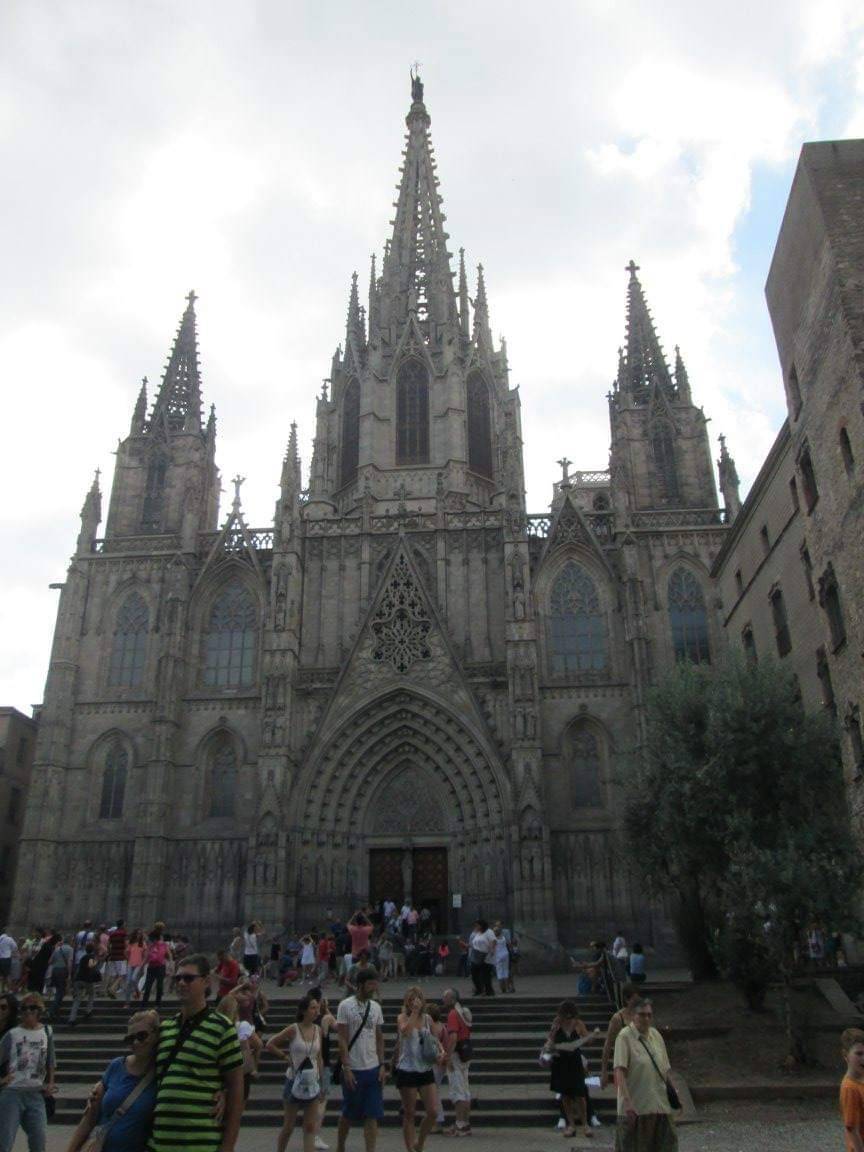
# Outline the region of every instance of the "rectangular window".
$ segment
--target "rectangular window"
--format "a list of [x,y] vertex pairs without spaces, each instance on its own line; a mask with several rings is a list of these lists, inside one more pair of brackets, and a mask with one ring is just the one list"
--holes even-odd
[[10,792],[7,813],[7,822],[11,824],[16,825],[18,821],[20,809],[20,798],[21,794],[19,789],[13,788]]
[[760,530],[760,538],[764,554],[768,555],[770,551],[770,542],[768,530],[766,525],[763,525]]
[[810,600],[815,599],[815,588],[813,578],[813,568],[811,559],[807,545],[802,543],[800,550],[808,594]]
[[808,514],[813,511],[819,495],[816,479],[808,446],[805,444],[798,458],[798,466],[801,477],[804,497]]
[[736,590],[739,596],[743,594],[744,588],[742,574],[740,569],[736,570],[734,575],[736,587]]
[[864,770],[864,737],[862,733],[861,714],[858,706],[854,706],[850,712],[848,720],[848,730],[852,754],[853,767],[858,777]]
[[798,511],[800,507],[800,502],[796,478],[792,477],[789,482],[790,494],[794,511]]
[[778,655],[782,658],[789,654],[791,650],[791,639],[783,594],[781,588],[774,588],[770,594],[770,600]]
[[19,767],[23,767],[26,761],[29,747],[29,744],[26,738],[20,738],[16,750],[16,765]]
[[829,564],[826,574],[820,579],[820,600],[827,617],[831,636],[832,646],[835,651],[845,643],[846,639],[845,624],[837,585],[832,566]]
[[11,865],[13,848],[12,845],[6,844],[0,850],[0,882],[5,882],[11,879]]
[[820,647],[817,651],[817,675],[820,685],[823,706],[836,716],[836,702],[830,670],[825,649]]
[[752,627],[749,623],[742,629],[742,643],[746,659],[751,664],[757,663],[758,659]]

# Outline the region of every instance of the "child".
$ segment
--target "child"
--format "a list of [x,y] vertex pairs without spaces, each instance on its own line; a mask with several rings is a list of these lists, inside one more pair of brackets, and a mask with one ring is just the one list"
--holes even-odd
[[645,958],[642,945],[638,942],[634,942],[632,948],[629,958],[629,978],[631,983],[638,984],[645,983],[646,979]]
[[864,1030],[849,1027],[841,1035],[841,1047],[847,1070],[840,1087],[840,1108],[845,1130],[847,1152],[864,1152]]
[[445,938],[439,945],[437,951],[437,961],[435,971],[436,975],[441,976],[445,974],[447,962],[450,954],[449,946]]

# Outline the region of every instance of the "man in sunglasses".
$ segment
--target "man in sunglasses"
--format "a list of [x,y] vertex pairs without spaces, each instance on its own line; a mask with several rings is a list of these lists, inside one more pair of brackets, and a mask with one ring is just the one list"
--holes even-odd
[[[206,1005],[211,964],[204,955],[194,955],[182,961],[175,974],[176,987],[181,1009],[176,1016],[163,1022],[157,1052],[157,1094],[152,1133],[147,1152],[227,1152],[234,1152],[243,1108],[243,1060],[235,1027],[227,1018]],[[213,1115],[214,1094],[220,1089],[225,1091],[225,1109],[221,1121]]]

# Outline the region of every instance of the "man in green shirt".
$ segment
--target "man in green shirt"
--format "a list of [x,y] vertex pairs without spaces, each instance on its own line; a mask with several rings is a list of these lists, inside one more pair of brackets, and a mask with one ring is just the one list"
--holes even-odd
[[[234,1152],[243,1108],[242,1054],[234,1025],[224,1016],[208,1008],[206,998],[210,967],[207,957],[196,955],[181,961],[175,976],[181,1011],[174,1017],[162,1022],[156,1060],[157,1074],[157,1095],[152,1134],[148,1146],[149,1152]],[[213,1116],[213,1094],[221,1089],[226,1093],[224,1115],[221,1121]]]

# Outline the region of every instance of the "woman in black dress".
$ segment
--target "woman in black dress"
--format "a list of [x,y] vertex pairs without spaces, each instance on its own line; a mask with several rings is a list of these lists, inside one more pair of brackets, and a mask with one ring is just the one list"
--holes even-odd
[[561,1002],[544,1046],[544,1051],[552,1055],[550,1087],[553,1092],[560,1094],[567,1123],[563,1135],[569,1138],[576,1135],[576,1110],[584,1137],[593,1137],[593,1132],[587,1122],[587,1103],[588,1095],[582,1058],[582,1047],[592,1035],[579,1017],[575,1001],[566,1000]]

